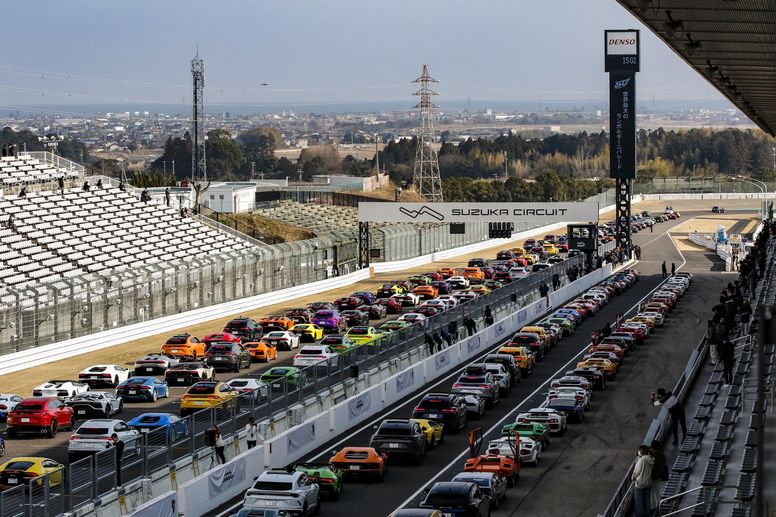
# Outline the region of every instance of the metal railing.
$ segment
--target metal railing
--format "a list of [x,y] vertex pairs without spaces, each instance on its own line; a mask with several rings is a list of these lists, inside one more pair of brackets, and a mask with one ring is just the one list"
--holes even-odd
[[133,443],[126,443],[124,457],[119,467],[112,447],[70,463],[65,469],[64,482],[60,482],[51,474],[37,478],[26,485],[0,493],[0,515],[26,517],[41,515],[45,517],[76,509],[117,488],[120,484],[115,474],[121,471],[122,483],[150,476],[153,472],[166,468],[176,460],[206,451],[205,432],[217,425],[225,439],[236,435],[245,427],[251,416],[273,435],[272,417],[286,414],[296,405],[317,394],[322,390],[345,382],[351,375],[351,366],[356,365],[361,373],[414,349],[426,350],[425,331],[446,327],[450,321],[460,322],[465,316],[482,322],[485,306],[490,306],[495,319],[500,319],[539,298],[539,285],[543,282],[551,287],[553,274],[558,274],[564,286],[568,281],[569,269],[583,266],[583,256],[577,256],[509,284],[499,289],[429,318],[425,325],[414,325],[380,337],[373,342],[350,349],[337,357],[302,369],[297,382],[276,381],[268,384],[267,391],[242,394],[229,401],[194,413],[167,427],[140,434]]
[[704,489],[705,487],[701,485],[695,488],[681,492],[672,496],[660,500],[657,506],[657,515],[661,517],[666,517],[684,512],[685,511],[703,505],[707,502],[704,500],[683,508],[666,513],[663,513],[662,507],[664,503],[681,498],[688,494]]

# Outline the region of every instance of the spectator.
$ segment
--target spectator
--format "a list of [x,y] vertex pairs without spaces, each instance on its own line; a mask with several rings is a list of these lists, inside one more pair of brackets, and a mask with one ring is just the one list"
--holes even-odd
[[735,363],[735,346],[729,339],[725,339],[720,346],[719,355],[723,364],[725,381],[724,386],[729,386],[733,380],[733,370]]
[[667,276],[667,268],[665,260],[664,262],[663,260],[661,268],[662,272],[662,277],[664,280]]
[[707,325],[706,338],[709,345],[709,349],[711,361],[713,365],[716,365],[718,360],[718,341],[714,323],[713,320],[708,320]]
[[676,267],[674,262],[672,262],[671,267],[671,276],[674,276],[676,272]]
[[259,431],[258,424],[256,423],[255,418],[251,416],[249,418],[245,428],[246,434],[247,448],[250,449],[257,446],[258,442],[261,438]]
[[553,274],[552,279],[553,290],[557,290],[560,286],[561,282],[560,281],[559,275],[557,273]]
[[8,156],[8,151],[7,146],[5,143],[2,148],[2,156],[4,157]]
[[684,440],[686,436],[686,428],[685,413],[681,402],[675,397],[671,391],[667,391],[660,387],[656,392],[652,394],[651,398],[653,405],[657,407],[664,406],[671,417],[671,425],[673,437],[673,445],[678,445],[678,428],[681,424],[682,432],[682,439]]
[[548,305],[549,303],[549,298],[548,294],[549,292],[549,288],[546,283],[542,281],[539,286],[539,290],[540,296],[546,298]]
[[187,210],[186,207],[181,207],[180,210],[180,214],[181,218],[185,218],[187,214]]
[[215,452],[222,465],[226,463],[225,454],[224,456],[225,444],[221,432],[217,425],[214,426],[215,432]]
[[13,214],[9,214],[8,218],[6,223],[8,228],[16,232],[16,228]]
[[9,156],[17,157],[16,154],[16,148],[15,144],[10,144],[8,152]]
[[[667,464],[667,460],[661,442],[653,440],[650,445],[651,454],[654,460],[654,464],[652,470],[652,501],[656,503],[659,502],[662,489],[662,483],[668,480],[669,476],[669,470]],[[655,508],[658,504],[654,504]]]
[[171,205],[171,200],[169,187],[165,188],[165,202],[167,207],[170,207]]
[[115,453],[116,479],[117,487],[122,485],[121,475],[122,469],[122,462],[124,451],[125,444],[121,441],[116,433],[112,433],[111,438]]
[[653,233],[654,231],[654,225],[649,225],[650,231],[650,233]]
[[26,198],[27,194],[27,190],[26,187],[22,187],[19,193],[19,197],[22,198]]
[[451,320],[448,324],[448,331],[453,342],[457,342],[459,338],[458,334],[458,330],[457,323],[455,320]]
[[446,342],[448,347],[452,346],[452,338],[448,330],[443,326],[440,329],[441,336],[445,342]]
[[82,186],[83,191],[88,192],[91,190],[90,184],[89,184],[88,180],[84,182],[83,187]]
[[591,342],[593,346],[597,346],[600,338],[599,332],[595,330],[591,332]]
[[724,304],[725,308],[725,316],[731,323],[735,321],[736,316],[738,313],[738,307],[734,297],[730,294]]
[[601,257],[599,255],[596,259],[596,269],[600,269],[602,267],[603,263],[603,261]]
[[641,445],[637,452],[637,460],[631,478],[634,484],[634,515],[637,517],[650,517],[652,513],[651,508],[651,500],[652,472],[654,464],[654,460],[647,446]]
[[141,201],[147,203],[151,198],[150,192],[149,192],[147,188],[145,188],[141,193]]
[[62,176],[60,176],[57,181],[58,181],[58,187],[62,195],[63,193],[64,195],[64,177]]
[[435,352],[435,342],[432,336],[427,332],[426,332],[424,338],[429,350],[429,355],[433,355]]
[[126,191],[126,185],[124,181],[122,179],[119,184],[119,190],[123,192]]
[[432,337],[436,345],[436,349],[440,352],[443,348],[443,340],[438,330],[436,331],[435,331]]
[[752,311],[749,301],[745,299],[741,301],[741,307],[739,313],[740,320],[741,326],[741,332],[743,336],[748,335],[750,322]]
[[96,186],[96,188],[101,189],[103,188],[103,184],[102,179],[98,179]]
[[491,309],[489,305],[486,305],[485,309],[484,310],[484,317],[486,326],[489,326],[493,324],[494,320]]
[[476,323],[472,318],[468,317],[464,320],[468,333],[469,337],[473,336],[476,332]]
[[641,250],[640,246],[636,245],[635,248],[635,252],[636,258],[637,260],[641,260]]

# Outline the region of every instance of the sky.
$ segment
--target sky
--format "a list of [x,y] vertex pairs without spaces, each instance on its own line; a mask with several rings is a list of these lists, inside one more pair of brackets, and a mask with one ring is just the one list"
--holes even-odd
[[677,108],[724,98],[614,0],[387,0],[380,2],[360,0],[66,0],[25,0],[4,5],[0,44],[6,49],[0,62],[0,108],[21,108],[45,105],[131,104],[139,108],[159,103],[185,106],[191,102],[190,61],[197,49],[205,64],[205,101],[208,108],[242,104],[260,108],[277,103],[312,104],[401,101],[413,106],[414,80],[425,62],[437,80],[438,104],[453,100],[562,101],[573,102],[607,99],[607,79],[603,69],[603,29],[642,28],[642,69],[637,78],[638,98],[660,101],[692,99],[690,103],[676,103]]

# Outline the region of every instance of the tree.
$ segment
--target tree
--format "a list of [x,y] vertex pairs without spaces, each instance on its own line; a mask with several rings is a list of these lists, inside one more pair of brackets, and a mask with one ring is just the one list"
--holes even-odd
[[237,141],[242,147],[247,170],[250,171],[251,163],[255,162],[256,169],[260,171],[272,171],[277,165],[277,160],[274,153],[279,144],[283,143],[282,136],[278,129],[263,126],[259,126],[248,130],[238,135]]
[[132,178],[130,182],[133,186],[139,188],[162,187],[175,186],[176,182],[174,175],[169,170],[166,176],[164,173],[156,172],[136,171],[132,173]]
[[87,146],[80,141],[68,139],[61,140],[56,148],[56,153],[66,159],[83,164],[88,162],[91,158]]
[[227,130],[220,129],[212,130],[207,133],[206,150],[206,154],[208,177],[216,178],[226,180],[232,180],[239,179],[239,172],[244,162],[242,149]]
[[165,145],[163,154],[151,164],[151,171],[162,171],[168,168],[172,168],[172,162],[175,161],[175,171],[176,179],[181,180],[192,175],[191,169],[192,153],[192,143],[190,134],[187,131],[182,138],[174,137],[168,137]]

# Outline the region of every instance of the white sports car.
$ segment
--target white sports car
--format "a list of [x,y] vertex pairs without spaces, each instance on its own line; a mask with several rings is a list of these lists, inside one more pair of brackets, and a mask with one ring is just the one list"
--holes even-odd
[[33,388],[32,393],[34,397],[53,397],[70,398],[82,393],[90,391],[90,387],[83,382],[71,380],[51,380]]
[[567,418],[565,413],[549,408],[532,408],[527,412],[519,414],[516,418],[517,423],[533,422],[543,424],[549,428],[551,433],[558,434],[563,434],[567,427]]
[[582,401],[585,409],[589,409],[590,399],[590,394],[591,392],[583,388],[576,388],[568,386],[563,386],[556,388],[551,388],[548,393],[547,399],[560,398],[566,397],[567,398],[574,398],[577,400]]
[[90,386],[103,385],[114,387],[120,383],[128,379],[131,371],[127,368],[119,365],[94,365],[81,371],[78,375],[79,381],[89,384]]
[[68,400],[65,405],[72,407],[76,418],[80,419],[96,417],[97,418],[108,418],[114,414],[122,412],[123,408],[123,400],[112,393],[100,391],[92,391],[80,394]]
[[[537,467],[541,453],[541,444],[535,440],[529,437],[519,437],[519,444],[518,453],[521,463],[526,464],[530,464]],[[490,441],[487,450],[498,449],[500,455],[509,456],[513,455],[512,445],[508,442],[512,439],[505,437]]]
[[279,350],[286,350],[290,351],[295,348],[299,348],[300,344],[300,336],[291,331],[272,331],[263,336],[260,341],[268,345],[273,346]]
[[453,288],[463,289],[468,288],[470,284],[469,280],[462,276],[452,276],[446,280]]

